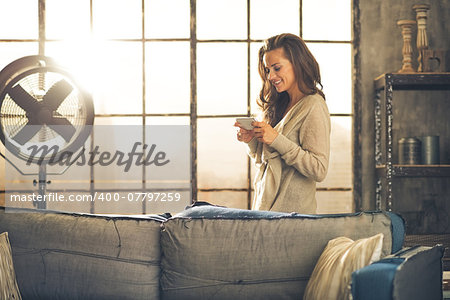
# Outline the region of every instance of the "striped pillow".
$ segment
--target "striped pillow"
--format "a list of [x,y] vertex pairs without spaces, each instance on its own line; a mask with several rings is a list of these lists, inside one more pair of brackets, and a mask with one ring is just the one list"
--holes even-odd
[[21,297],[16,280],[11,253],[11,249],[8,237],[8,232],[3,232],[5,233],[0,234],[0,299],[21,299]]

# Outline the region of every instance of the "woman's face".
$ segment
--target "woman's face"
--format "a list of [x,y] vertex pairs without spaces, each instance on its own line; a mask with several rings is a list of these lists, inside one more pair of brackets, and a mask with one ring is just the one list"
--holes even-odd
[[293,66],[287,58],[285,57],[283,48],[278,48],[267,52],[264,57],[264,62],[266,74],[267,78],[276,89],[278,93],[285,91],[292,97],[294,95],[299,91],[297,83],[294,72]]

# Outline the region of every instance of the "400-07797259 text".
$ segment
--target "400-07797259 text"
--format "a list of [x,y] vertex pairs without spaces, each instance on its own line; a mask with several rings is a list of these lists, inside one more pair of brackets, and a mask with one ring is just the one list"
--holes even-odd
[[54,192],[50,192],[49,194],[43,195],[33,193],[31,194],[9,194],[9,202],[29,202],[33,201],[44,202],[89,202],[93,201],[110,202],[116,202],[125,200],[131,202],[142,202],[146,201],[151,202],[179,202],[182,198],[181,193],[177,192],[129,192],[125,193],[113,192],[95,192],[91,194],[68,194],[70,195]]

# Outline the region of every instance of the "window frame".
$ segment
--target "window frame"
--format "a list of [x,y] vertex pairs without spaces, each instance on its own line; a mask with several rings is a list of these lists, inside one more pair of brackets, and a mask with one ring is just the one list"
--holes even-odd
[[[191,180],[192,194],[191,199],[197,199],[198,192],[216,192],[220,191],[247,192],[247,208],[251,208],[252,194],[251,161],[247,158],[247,179],[246,188],[198,188],[197,151],[197,123],[199,119],[206,118],[243,117],[251,115],[251,44],[260,43],[264,41],[250,38],[251,26],[251,0],[247,0],[247,39],[215,39],[205,40],[197,39],[197,15],[196,8],[197,0],[190,0],[190,38],[146,38],[145,25],[145,8],[146,0],[141,0],[142,16],[142,35],[140,39],[109,39],[109,41],[128,42],[126,41],[140,42],[142,46],[142,112],[130,114],[96,114],[95,118],[116,117],[137,117],[142,118],[142,125],[146,126],[146,117],[189,117],[191,129]],[[202,43],[247,43],[247,112],[243,114],[221,115],[198,115],[197,110],[197,46]],[[179,41],[190,42],[190,113],[147,113],[148,108],[146,102],[146,50],[149,42],[175,42]],[[352,187],[339,187],[333,188],[319,187],[316,191],[353,192],[353,209],[357,211],[361,210],[361,192],[362,188],[361,173],[361,110],[360,103],[356,100],[361,98],[360,75],[359,39],[360,23],[359,0],[351,0],[352,16],[352,40],[305,40],[306,43],[322,43],[351,44],[352,54],[352,113],[330,113],[331,117],[350,117],[352,121],[352,167],[353,183]],[[39,47],[38,54],[45,55],[46,42],[53,41],[46,38],[46,31],[45,12],[46,0],[38,0],[39,31],[38,40]],[[299,26],[298,31],[299,37],[303,35],[302,15],[303,11],[303,1],[299,0]],[[89,0],[90,4],[90,28],[93,32],[93,0]],[[28,42],[37,40],[0,40],[0,42]],[[95,206],[91,205],[91,213],[95,213]],[[95,181],[91,171],[91,182]],[[145,170],[143,170],[143,179],[145,182]],[[91,184],[91,193],[93,188]]]

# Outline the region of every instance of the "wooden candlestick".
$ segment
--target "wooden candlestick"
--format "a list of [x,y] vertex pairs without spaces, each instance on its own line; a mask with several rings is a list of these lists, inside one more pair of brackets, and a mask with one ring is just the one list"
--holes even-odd
[[428,41],[426,31],[427,16],[427,12],[430,8],[430,5],[426,4],[418,4],[413,6],[413,8],[416,12],[417,28],[417,41],[416,41],[418,52],[418,72],[423,72],[423,50],[428,49]]
[[403,57],[402,64],[402,68],[397,72],[402,73],[414,73],[415,71],[412,66],[412,49],[411,42],[412,30],[413,26],[417,23],[413,20],[398,20],[397,25],[401,27],[402,31],[403,43],[402,53]]

